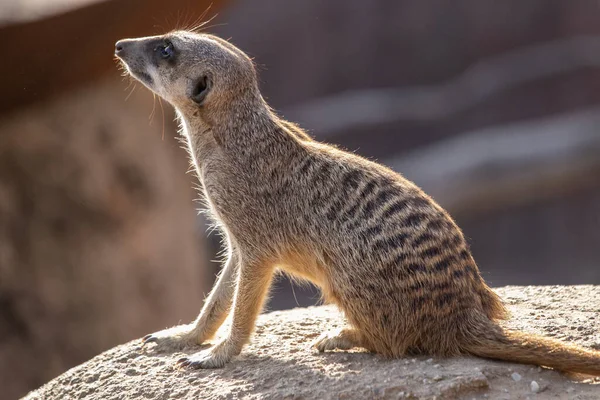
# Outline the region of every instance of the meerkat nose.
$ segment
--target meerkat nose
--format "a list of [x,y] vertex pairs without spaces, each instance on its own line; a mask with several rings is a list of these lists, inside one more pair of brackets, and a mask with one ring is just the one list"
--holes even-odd
[[115,47],[115,55],[119,56],[123,54],[126,46],[127,42],[126,40],[120,40],[116,42]]

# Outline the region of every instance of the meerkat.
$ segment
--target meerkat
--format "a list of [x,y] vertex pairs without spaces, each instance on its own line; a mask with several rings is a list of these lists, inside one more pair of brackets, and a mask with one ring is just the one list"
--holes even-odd
[[141,339],[143,344],[155,342],[159,349],[173,350],[204,343],[212,337],[231,312],[231,325],[225,338],[209,348],[178,360],[179,365],[200,368],[220,368],[238,354],[249,340],[275,272],[279,270],[319,286],[325,300],[338,306],[348,321],[349,328],[322,334],[313,345],[320,351],[361,347],[388,357],[422,354],[445,357],[467,355],[545,366],[567,372],[600,375],[600,353],[527,333],[503,329],[497,322],[508,315],[499,297],[484,282],[462,233],[448,213],[411,181],[384,166],[332,146],[315,141],[299,127],[278,117],[261,96],[253,63],[245,53],[227,41],[213,35],[176,31],[164,35],[117,41],[115,53],[131,75],[175,107],[209,210],[225,236],[228,258],[197,319],[193,323],[150,334]]

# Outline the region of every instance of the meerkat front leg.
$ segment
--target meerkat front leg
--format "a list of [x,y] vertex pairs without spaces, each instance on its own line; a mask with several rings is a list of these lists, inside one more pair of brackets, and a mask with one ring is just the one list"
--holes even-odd
[[230,245],[229,255],[224,267],[208,297],[206,299],[203,307],[197,319],[191,324],[178,326],[161,331],[145,336],[142,340],[142,345],[153,342],[157,344],[159,350],[178,350],[187,347],[201,344],[205,341],[213,337],[216,332],[226,318],[230,310],[232,304],[237,272],[239,265],[239,256],[237,250]]
[[226,338],[207,350],[201,351],[191,356],[182,358],[178,362],[180,366],[189,366],[197,368],[219,368],[241,352],[243,346],[249,339],[255,324],[256,319],[262,308],[263,302],[270,285],[273,273],[273,266],[260,262],[244,262],[243,254],[238,275],[237,287],[234,298],[234,304],[231,328]]

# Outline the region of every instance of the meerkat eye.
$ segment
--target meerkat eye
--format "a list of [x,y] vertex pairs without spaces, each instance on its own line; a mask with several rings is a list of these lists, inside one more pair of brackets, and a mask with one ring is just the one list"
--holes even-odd
[[171,41],[166,40],[164,44],[160,46],[159,46],[154,50],[158,50],[161,58],[166,59],[173,57],[174,51],[174,47]]
[[194,85],[191,96],[192,100],[199,105],[203,102],[208,92],[208,80],[207,76],[203,76],[199,79],[198,79]]

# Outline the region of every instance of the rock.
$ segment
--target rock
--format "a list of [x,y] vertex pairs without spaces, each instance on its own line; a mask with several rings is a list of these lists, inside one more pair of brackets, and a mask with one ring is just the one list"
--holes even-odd
[[[338,310],[332,306],[320,306],[263,314],[258,318],[259,331],[237,359],[220,370],[192,370],[175,368],[175,360],[199,349],[190,349],[173,353],[158,353],[151,345],[141,350],[138,340],[118,346],[67,372],[26,396],[26,400],[71,398],[94,399],[150,398],[159,399],[226,399],[230,398],[291,399],[358,399],[371,398],[388,399],[407,398],[414,399],[513,398],[526,398],[536,392],[532,381],[530,386],[514,380],[506,372],[508,368],[521,377],[531,375],[531,366],[499,362],[470,357],[437,359],[435,365],[425,356],[413,358],[407,366],[404,360],[389,360],[358,349],[347,352],[317,353],[310,350],[310,343],[319,332],[343,326],[344,322]],[[497,289],[502,296],[512,292],[529,293],[509,306],[514,318],[506,325],[541,334],[552,326],[563,325],[557,336],[567,335],[568,327],[583,325],[587,329],[574,335],[576,343],[589,346],[594,338],[585,336],[585,332],[599,332],[600,322],[588,318],[600,304],[600,286],[556,287],[551,298],[544,294],[547,289],[531,287],[523,288],[510,287]],[[598,399],[600,392],[599,386],[584,382],[573,382],[567,377],[555,371],[544,369],[535,376],[539,392],[544,385],[544,396],[555,399],[570,399],[575,390],[580,400]],[[528,314],[533,305],[544,307],[547,320],[536,322]],[[566,313],[559,322],[556,318],[558,311]]]
[[533,393],[538,393],[540,391],[540,387],[538,383],[536,381],[532,381],[530,384],[530,388]]
[[516,372],[511,375],[512,379],[516,382],[519,382],[522,378],[522,377],[518,372],[517,374]]

